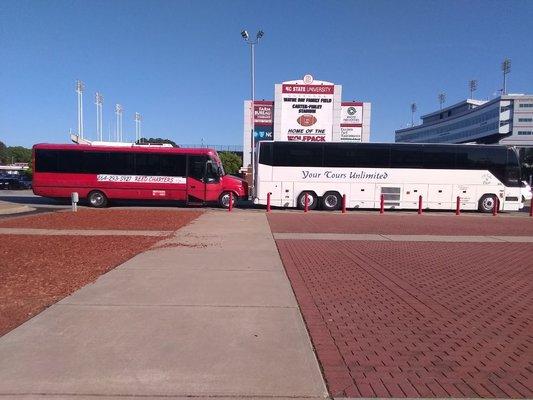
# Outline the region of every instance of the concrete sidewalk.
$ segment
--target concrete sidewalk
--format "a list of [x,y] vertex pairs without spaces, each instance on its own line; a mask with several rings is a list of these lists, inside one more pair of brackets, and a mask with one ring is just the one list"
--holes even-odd
[[95,398],[124,398],[139,396],[144,398],[231,397],[321,398],[328,395],[303,322],[264,214],[237,211],[233,213],[207,213],[164,242],[167,247],[140,254],[42,313],[0,339],[0,398]]
[[21,213],[25,212],[29,212],[35,210],[35,209],[26,205],[19,204],[2,201],[0,199],[0,215],[8,215]]

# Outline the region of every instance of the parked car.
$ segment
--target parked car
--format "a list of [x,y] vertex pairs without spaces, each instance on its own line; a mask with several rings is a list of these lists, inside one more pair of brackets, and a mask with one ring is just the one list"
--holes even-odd
[[32,187],[32,180],[29,176],[25,175],[23,175],[19,178],[18,182],[20,190],[21,189],[31,189]]
[[19,189],[32,189],[32,179],[25,175],[21,176],[15,175],[2,175],[0,178],[0,189],[14,190]]
[[1,178],[0,179],[0,189],[6,189],[11,190],[16,189],[19,187],[19,183],[17,179],[16,178],[8,177],[3,177]]

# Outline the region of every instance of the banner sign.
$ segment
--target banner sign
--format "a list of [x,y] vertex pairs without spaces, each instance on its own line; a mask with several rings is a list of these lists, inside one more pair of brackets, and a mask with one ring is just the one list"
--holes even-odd
[[254,126],[273,126],[273,119],[274,101],[254,101]]
[[312,75],[306,75],[302,81],[291,81],[282,83],[281,88],[281,123],[280,132],[281,140],[296,141],[304,141],[323,142],[332,140],[334,97],[334,85],[329,82],[313,81]]
[[97,182],[119,182],[138,183],[142,183],[181,184],[186,184],[186,177],[162,176],[153,176],[123,175],[119,175],[101,174],[97,176]]
[[340,139],[341,141],[352,142],[361,142],[362,140],[362,127],[360,126],[341,126],[340,129]]
[[344,124],[363,124],[363,103],[347,103],[343,102],[341,105],[341,126]]
[[267,126],[256,125],[254,131],[254,140],[255,142],[267,140],[273,140],[273,125]]

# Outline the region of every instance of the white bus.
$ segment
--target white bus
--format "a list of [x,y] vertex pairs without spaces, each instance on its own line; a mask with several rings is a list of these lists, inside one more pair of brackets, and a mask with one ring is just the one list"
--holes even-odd
[[454,209],[459,195],[461,210],[478,210],[491,213],[497,196],[500,210],[519,210],[531,196],[521,180],[519,160],[515,149],[502,146],[435,144],[333,143],[259,142],[257,149],[254,200],[256,204],[266,204],[268,192],[271,192],[271,206],[304,208],[306,193],[309,209],[321,208],[327,210],[335,210],[341,207],[342,196],[346,195],[346,208],[379,208],[383,194],[385,208],[417,209],[421,195],[424,209]]

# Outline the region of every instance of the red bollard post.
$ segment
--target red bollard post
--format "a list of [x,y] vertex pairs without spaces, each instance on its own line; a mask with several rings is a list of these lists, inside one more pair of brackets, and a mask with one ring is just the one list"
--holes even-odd
[[271,210],[271,194],[269,191],[267,194],[267,205],[266,212],[270,212]]
[[342,197],[342,213],[346,213],[346,196],[345,193]]
[[533,217],[533,197],[530,202],[530,208],[529,213],[530,217]]
[[496,216],[498,214],[499,202],[498,198],[496,195],[494,198],[493,212],[493,216]]
[[460,196],[457,196],[456,205],[456,210],[455,214],[458,215],[460,215]]
[[422,197],[420,194],[419,198],[418,207],[418,213],[419,215],[422,214]]
[[308,193],[305,193],[305,197],[304,212],[308,212]]
[[233,207],[233,194],[234,193],[230,192],[229,197],[229,201],[228,212],[231,212]]
[[383,214],[384,212],[384,197],[383,193],[380,197],[380,214]]

